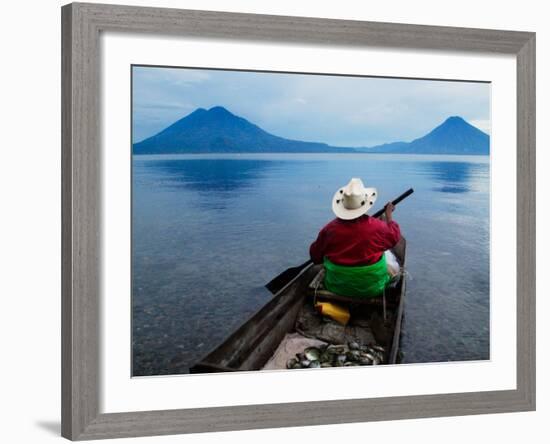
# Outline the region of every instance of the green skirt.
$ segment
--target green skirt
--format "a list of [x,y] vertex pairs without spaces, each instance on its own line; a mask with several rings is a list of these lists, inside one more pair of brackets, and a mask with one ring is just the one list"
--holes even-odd
[[325,276],[324,281],[324,285],[327,290],[342,296],[361,298],[371,298],[380,296],[383,292],[390,280],[390,275],[388,274],[385,255],[384,253],[380,260],[374,264],[363,266],[342,266],[333,263],[324,257]]

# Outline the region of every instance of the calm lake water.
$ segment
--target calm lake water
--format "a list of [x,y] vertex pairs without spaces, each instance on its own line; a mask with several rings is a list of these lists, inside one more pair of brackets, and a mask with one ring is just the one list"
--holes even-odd
[[133,374],[138,375],[185,373],[188,367],[206,354],[266,302],[271,296],[263,286],[277,274],[308,259],[308,248],[322,226],[333,218],[331,200],[334,192],[352,177],[361,177],[367,186],[377,187],[379,196],[375,210],[410,187],[416,192],[398,206],[394,216],[407,240],[408,284],[402,342],[403,362],[410,363],[489,359],[489,157],[358,154],[336,155],[314,154],[266,154],[262,155],[215,155],[133,156],[132,270],[133,300]]

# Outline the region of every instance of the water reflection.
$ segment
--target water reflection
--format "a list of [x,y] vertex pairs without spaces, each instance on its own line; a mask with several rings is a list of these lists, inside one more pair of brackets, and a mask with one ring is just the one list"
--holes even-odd
[[450,161],[446,162],[429,162],[428,165],[430,175],[436,182],[438,186],[434,187],[433,190],[444,193],[465,193],[472,190],[472,183],[474,178],[487,167],[485,164],[479,164],[468,162],[455,162]]
[[267,169],[275,166],[276,162],[251,159],[238,160],[226,159],[173,159],[169,160],[147,160],[143,162],[153,174],[162,177],[162,181],[160,185],[166,188],[184,188],[202,193],[221,192],[228,193],[247,188],[254,184]]

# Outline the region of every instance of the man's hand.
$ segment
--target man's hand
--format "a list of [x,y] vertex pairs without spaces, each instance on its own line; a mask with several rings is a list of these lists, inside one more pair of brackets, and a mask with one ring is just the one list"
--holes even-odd
[[395,206],[390,202],[388,202],[385,206],[385,217],[387,222],[393,221],[392,220],[392,215],[395,208]]

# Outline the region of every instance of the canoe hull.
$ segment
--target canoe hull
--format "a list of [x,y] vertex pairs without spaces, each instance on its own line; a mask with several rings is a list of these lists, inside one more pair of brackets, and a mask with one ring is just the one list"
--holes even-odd
[[[309,265],[296,277],[284,287],[266,304],[222,343],[190,369],[190,373],[203,373],[245,371],[260,370],[273,354],[287,333],[293,332],[298,314],[308,299],[307,293],[309,284],[319,272],[319,266]],[[406,284],[406,275],[404,274],[397,287],[388,291],[386,298],[389,305],[393,307],[390,324],[386,326],[388,336],[384,344],[389,351],[387,357],[387,364],[394,364],[398,362],[402,320],[403,316]],[[401,264],[405,266],[406,241],[403,237],[393,250]]]

